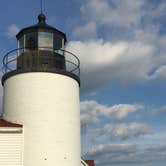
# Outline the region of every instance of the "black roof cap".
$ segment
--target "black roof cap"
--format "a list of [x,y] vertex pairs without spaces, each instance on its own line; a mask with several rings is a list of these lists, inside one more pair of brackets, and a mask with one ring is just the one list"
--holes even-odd
[[42,13],[38,15],[38,24],[33,25],[29,27],[23,28],[16,36],[17,39],[24,34],[30,32],[36,31],[40,29],[42,30],[51,31],[55,33],[57,33],[63,36],[65,40],[65,42],[67,41],[66,36],[66,34],[51,26],[47,24],[46,23],[46,16]]

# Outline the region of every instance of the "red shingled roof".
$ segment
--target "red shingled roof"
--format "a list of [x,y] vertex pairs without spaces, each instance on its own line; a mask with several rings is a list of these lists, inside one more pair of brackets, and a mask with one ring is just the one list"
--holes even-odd
[[94,160],[83,160],[90,166],[95,166]]
[[22,125],[14,123],[9,122],[3,119],[0,119],[0,127],[22,127]]

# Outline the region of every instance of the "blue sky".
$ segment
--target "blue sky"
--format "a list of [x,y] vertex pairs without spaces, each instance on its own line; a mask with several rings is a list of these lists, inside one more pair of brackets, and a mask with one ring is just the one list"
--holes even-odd
[[[166,0],[73,0],[67,1],[63,0],[59,1],[51,0],[44,1],[44,11],[47,17],[47,23],[66,33],[68,40],[67,49],[76,54],[81,59],[81,109],[82,143],[82,153],[85,158],[94,159],[97,166],[155,166],[164,166],[166,161],[166,100],[166,36]],[[40,10],[39,1],[27,0],[17,0],[13,1],[9,0],[1,1],[0,10],[0,18],[1,22],[0,29],[0,51],[1,55],[0,60],[7,51],[16,48],[15,34],[22,28],[36,23],[38,14]]]

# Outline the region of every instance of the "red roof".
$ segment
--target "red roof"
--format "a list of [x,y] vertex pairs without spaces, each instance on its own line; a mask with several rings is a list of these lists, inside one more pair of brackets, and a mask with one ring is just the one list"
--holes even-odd
[[0,119],[0,127],[22,127],[22,125],[14,123],[9,122],[3,119]]
[[90,166],[95,166],[94,160],[83,160]]

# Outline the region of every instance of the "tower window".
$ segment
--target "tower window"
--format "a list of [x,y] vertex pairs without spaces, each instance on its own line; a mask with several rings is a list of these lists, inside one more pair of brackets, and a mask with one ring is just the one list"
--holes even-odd
[[18,45],[19,51],[18,49],[18,54],[19,56],[22,52],[23,54],[24,48],[24,34],[18,41]]
[[59,35],[54,35],[54,49],[57,50],[62,49],[63,45],[62,41],[63,43],[63,41],[62,37],[58,36]]
[[30,32],[32,33],[28,33],[26,36],[25,42],[26,40],[25,44],[25,47],[29,49],[32,49],[37,48],[37,33],[35,32]]
[[19,39],[18,43],[19,41],[19,48],[24,48],[24,35]]
[[38,40],[39,45],[39,49],[44,49],[45,50],[54,48],[53,47],[53,34],[48,32],[39,32],[39,40],[38,38],[39,42]]

